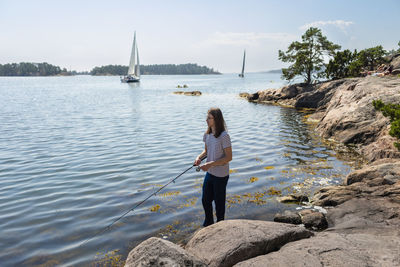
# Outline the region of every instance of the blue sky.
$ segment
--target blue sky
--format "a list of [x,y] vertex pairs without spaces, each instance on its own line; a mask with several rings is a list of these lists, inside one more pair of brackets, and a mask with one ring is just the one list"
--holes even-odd
[[315,0],[279,1],[236,0],[226,1],[158,0],[136,1],[90,1],[44,1],[0,0],[0,64],[15,62],[45,62],[76,70],[89,70],[96,66],[111,64],[128,65],[134,30],[136,30],[141,64],[195,63],[208,66],[223,72],[240,72],[243,49],[247,51],[246,71],[262,71],[280,68],[284,65],[278,60],[278,49],[285,50],[292,41],[300,40],[301,36],[309,26],[319,27],[329,40],[341,45],[343,49],[362,49],[381,44],[386,49],[398,48],[397,44],[400,40],[400,28],[397,23],[400,12],[400,0],[376,1],[362,0],[332,1]]

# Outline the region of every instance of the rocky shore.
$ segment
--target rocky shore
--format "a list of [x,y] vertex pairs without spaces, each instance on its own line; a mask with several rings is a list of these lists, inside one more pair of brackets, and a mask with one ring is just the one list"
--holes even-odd
[[[349,174],[341,185],[322,188],[317,191],[310,201],[318,209],[277,214],[274,222],[243,220],[227,220],[202,229],[195,233],[184,248],[163,239],[151,238],[141,243],[129,253],[125,266],[400,266],[400,152],[393,145],[395,139],[389,135],[390,121],[373,107],[372,101],[378,99],[391,103],[400,104],[400,78],[394,76],[345,79],[325,82],[313,85],[298,84],[287,86],[277,90],[267,90],[241,96],[252,102],[273,104],[298,108],[311,108],[315,111],[307,119],[315,123],[316,131],[323,137],[352,147],[364,157],[367,163],[360,169]],[[289,196],[281,201],[304,201],[304,196]]]

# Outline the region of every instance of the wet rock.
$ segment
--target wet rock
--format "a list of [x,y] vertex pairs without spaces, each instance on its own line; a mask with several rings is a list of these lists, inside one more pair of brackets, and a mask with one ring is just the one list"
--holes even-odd
[[179,246],[169,241],[158,238],[153,237],[146,240],[141,243],[130,252],[125,263],[125,267],[150,266],[164,266],[168,267],[181,266],[190,266],[203,267],[208,266],[195,256],[185,250]]
[[290,211],[284,211],[283,215],[279,213],[274,216],[274,221],[277,222],[293,224],[297,225],[302,223],[300,215],[298,213]]
[[177,94],[183,95],[194,96],[199,96],[203,94],[199,91],[188,91],[190,92],[182,91],[176,91],[172,93]]
[[254,101],[258,99],[259,97],[258,91],[257,93],[251,94],[248,95],[247,98],[249,101]]
[[308,196],[304,195],[290,194],[290,195],[277,198],[278,201],[282,203],[296,203],[298,204],[304,202],[308,202],[309,200]]
[[394,69],[391,73],[392,75],[396,75],[400,74],[400,68],[398,69]]
[[304,238],[308,238],[314,234],[302,227],[286,224],[262,221],[242,220],[226,220],[202,229],[196,233],[186,246],[186,250],[204,261],[209,266],[231,266],[241,261],[277,250],[286,243]]
[[324,214],[322,213],[311,210],[304,210],[300,212],[299,213],[302,222],[306,228],[316,230],[323,230],[327,228],[328,228],[328,223],[326,219]]

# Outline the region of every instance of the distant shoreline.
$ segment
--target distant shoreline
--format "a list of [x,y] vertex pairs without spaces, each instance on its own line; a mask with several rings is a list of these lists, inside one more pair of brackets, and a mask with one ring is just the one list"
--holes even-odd
[[[62,68],[45,62],[41,63],[22,62],[20,63],[14,63],[0,64],[0,77],[30,77],[53,76],[91,75],[98,76],[125,76],[128,72],[128,66],[118,65],[107,65],[98,67],[94,67],[91,71],[84,71],[80,72],[72,70],[68,71],[66,68]],[[189,63],[185,64],[164,64],[144,65],[140,65],[141,75],[190,75],[213,74],[222,74],[212,68],[211,68],[193,63]]]

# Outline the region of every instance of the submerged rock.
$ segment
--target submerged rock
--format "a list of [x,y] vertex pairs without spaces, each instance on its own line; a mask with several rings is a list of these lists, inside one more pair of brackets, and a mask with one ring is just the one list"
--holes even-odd
[[308,238],[314,234],[302,227],[286,224],[262,221],[242,220],[226,220],[202,229],[196,233],[186,246],[186,250],[198,257],[209,266],[231,266],[242,261],[277,250],[286,243],[304,238]]
[[299,204],[303,202],[308,202],[309,200],[308,196],[304,195],[290,194],[290,195],[282,197],[277,198],[278,201],[282,203],[295,203]]

